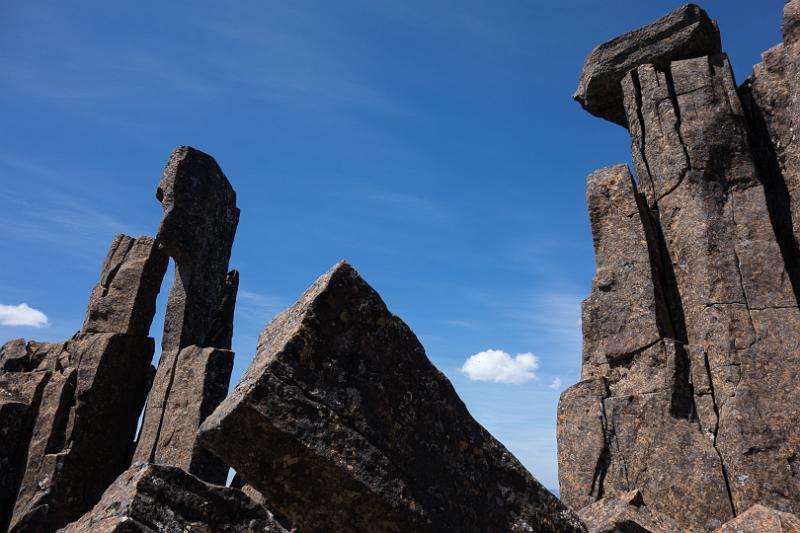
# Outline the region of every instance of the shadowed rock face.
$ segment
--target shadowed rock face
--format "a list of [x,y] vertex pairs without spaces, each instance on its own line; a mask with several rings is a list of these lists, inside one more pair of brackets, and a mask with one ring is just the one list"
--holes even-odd
[[101,500],[88,514],[59,531],[66,533],[142,533],[194,531],[228,533],[283,533],[287,531],[261,506],[236,489],[216,486],[205,483],[176,467],[137,463],[119,477],[105,492]]
[[602,44],[593,50],[585,60],[578,87],[573,96],[589,113],[626,127],[627,123],[620,82],[629,71],[643,64],[653,64],[660,68],[666,67],[673,61],[718,54],[722,51],[719,32],[715,22],[711,20],[705,12],[694,4],[689,4],[673,11],[652,23]]
[[275,317],[260,336],[258,350],[245,376],[226,400],[200,427],[200,442],[233,466],[244,481],[262,493],[270,506],[288,518],[302,531],[584,531],[583,526],[498,443],[471,417],[446,378],[428,361],[423,348],[409,328],[388,310],[376,292],[347,263],[341,263],[316,281],[294,306]]
[[[582,508],[597,499],[639,489],[652,509],[673,517],[682,527],[711,531],[758,502],[783,511],[800,512],[800,467],[800,428],[795,421],[800,393],[800,313],[797,302],[800,273],[793,219],[791,129],[794,84],[787,80],[797,56],[794,46],[798,2],[788,2],[785,11],[785,44],[765,54],[765,62],[741,91],[737,88],[727,58],[719,52],[681,59],[648,52],[646,45],[617,82],[619,92],[605,101],[613,105],[620,94],[629,130],[637,183],[624,192],[607,168],[590,178],[587,193],[597,258],[597,272],[592,294],[584,304],[583,381],[563,393],[558,412],[559,468],[562,499],[573,508]],[[611,42],[631,42],[636,32]]]

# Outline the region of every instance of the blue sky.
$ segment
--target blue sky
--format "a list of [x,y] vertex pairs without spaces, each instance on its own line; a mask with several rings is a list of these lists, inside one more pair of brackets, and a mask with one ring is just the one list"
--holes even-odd
[[[48,316],[46,327],[0,326],[0,339],[63,340],[79,329],[88,297],[114,233],[154,234],[162,212],[153,192],[171,149],[186,143],[214,155],[235,187],[242,214],[231,264],[242,273],[235,328],[236,380],[251,359],[258,333],[275,313],[293,302],[313,280],[340,259],[348,259],[380,293],[390,308],[415,330],[435,364],[448,375],[474,416],[511,449],[545,486],[556,488],[555,415],[559,392],[578,380],[580,360],[579,303],[590,291],[594,263],[584,196],[585,176],[594,169],[629,160],[629,141],[624,129],[586,114],[571,98],[584,57],[598,43],[656,18],[682,3],[667,1],[453,1],[375,2],[345,1],[250,2],[5,2],[0,9],[0,250],[0,306],[26,304]],[[782,1],[715,0],[701,4],[718,20],[738,81],[743,81],[764,50],[779,42]],[[489,350],[535,355],[539,363],[522,369],[537,376],[520,384],[473,381],[460,369],[470,355]],[[160,316],[152,333],[159,337]]]

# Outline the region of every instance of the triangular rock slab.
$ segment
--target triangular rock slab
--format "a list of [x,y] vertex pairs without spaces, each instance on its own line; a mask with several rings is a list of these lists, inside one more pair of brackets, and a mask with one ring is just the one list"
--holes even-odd
[[604,498],[581,510],[578,514],[586,525],[590,533],[685,533],[689,531],[680,526],[669,517],[648,508],[645,504],[640,491],[634,490],[615,498]]
[[295,305],[277,316],[262,333],[254,360],[236,389],[201,426],[199,440],[227,463],[249,484],[263,494],[270,507],[290,519],[302,532],[427,532],[514,531],[568,532],[585,530],[579,519],[538,483],[510,453],[471,417],[447,378],[432,365],[411,329],[388,310],[379,296],[349,264],[342,262],[317,280]]
[[800,533],[800,518],[793,514],[779,511],[758,504],[751,507],[744,513],[731,520],[715,531],[714,533]]
[[183,533],[188,531],[230,533],[284,533],[288,532],[279,523],[273,520],[268,511],[238,490],[205,483],[180,469],[172,466],[137,463],[121,475],[106,491],[98,504],[79,520],[63,528],[60,533]]

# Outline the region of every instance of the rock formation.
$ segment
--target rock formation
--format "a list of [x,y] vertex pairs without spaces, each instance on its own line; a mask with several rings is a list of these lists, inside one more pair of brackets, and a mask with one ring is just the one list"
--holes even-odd
[[217,486],[203,482],[176,467],[136,463],[109,487],[98,504],[78,521],[62,529],[60,533],[142,533],[200,531],[224,533],[289,533],[264,508],[237,489]]
[[227,394],[234,354],[230,352],[235,302],[239,277],[236,271],[228,272],[228,265],[239,216],[235,192],[214,159],[208,155],[189,147],[180,147],[172,153],[156,193],[164,212],[156,238],[160,248],[175,260],[175,278],[167,305],[161,356],[143,419],[142,426],[133,461],[164,463],[179,466],[209,482],[222,484],[226,479],[229,468],[196,444],[196,431],[202,421]]
[[275,317],[261,334],[256,355],[246,373],[233,392],[201,426],[200,441],[234,468],[244,481],[262,493],[271,507],[285,516],[303,532],[392,531],[414,532],[431,531],[584,531],[581,523],[532,477],[506,449],[473,420],[448,381],[428,360],[422,347],[407,325],[389,311],[377,293],[344,261],[316,281],[294,306]]
[[559,475],[563,501],[577,510],[601,499],[640,490],[651,509],[673,517],[684,529],[712,530],[758,503],[789,513],[800,513],[800,485],[797,462],[800,451],[800,427],[795,423],[800,386],[800,313],[797,301],[800,276],[794,193],[800,170],[794,162],[791,130],[795,114],[793,66],[800,58],[794,48],[800,1],[785,4],[784,44],[771,50],[742,88],[736,85],[727,57],[721,52],[715,24],[696,6],[685,6],[650,25],[603,44],[587,57],[576,98],[588,111],[629,128],[636,181],[631,180],[623,165],[593,173],[587,183],[587,198],[598,266],[590,295],[583,305],[584,350],[581,381],[563,393],[558,411]]
[[715,531],[715,533],[800,533],[800,518],[793,514],[777,511],[758,504],[753,506],[744,513],[738,516]]

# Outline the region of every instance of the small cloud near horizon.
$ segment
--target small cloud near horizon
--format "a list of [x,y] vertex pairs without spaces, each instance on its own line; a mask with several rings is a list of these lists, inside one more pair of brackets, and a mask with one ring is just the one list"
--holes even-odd
[[559,376],[555,376],[549,386],[552,389],[557,390],[561,387],[562,383],[562,382]]
[[24,326],[36,328],[42,328],[48,326],[49,322],[48,318],[43,312],[31,307],[26,303],[22,303],[18,305],[4,305],[0,304],[0,325],[5,326]]
[[467,358],[460,371],[467,375],[471,381],[491,381],[496,383],[515,384],[523,384],[536,379],[535,370],[539,368],[539,359],[532,352],[520,353],[513,357],[506,351],[490,349],[475,354]]

